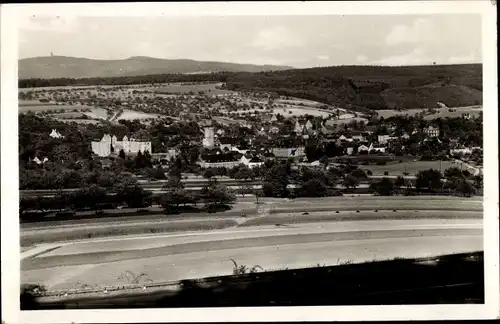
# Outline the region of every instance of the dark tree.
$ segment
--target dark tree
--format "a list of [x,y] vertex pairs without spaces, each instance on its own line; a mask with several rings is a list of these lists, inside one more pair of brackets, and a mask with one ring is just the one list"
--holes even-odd
[[121,181],[115,184],[113,189],[116,194],[118,200],[125,203],[128,207],[133,208],[138,208],[150,206],[152,202],[152,196],[151,192],[147,191],[140,187],[136,180],[130,178],[126,178]]
[[399,189],[405,185],[405,180],[402,176],[398,176],[395,181],[394,183],[394,187],[397,189]]
[[420,189],[426,188],[432,191],[440,189],[442,186],[441,178],[441,174],[438,170],[432,169],[427,169],[429,170],[420,171],[418,172],[416,180],[416,186],[419,190]]
[[463,179],[462,179],[458,185],[456,189],[457,192],[466,197],[470,197],[474,192],[474,188],[467,180]]
[[299,191],[299,195],[303,197],[322,197],[327,196],[328,189],[324,182],[319,179],[315,178],[313,178],[303,183]]
[[208,168],[204,171],[203,176],[204,178],[209,179],[213,178],[215,175],[214,169],[210,168]]
[[352,188],[356,188],[359,184],[359,179],[351,175],[348,175],[344,177],[343,182],[343,186],[348,189]]
[[389,179],[384,177],[378,182],[373,183],[370,187],[377,192],[377,194],[381,195],[382,196],[389,196],[393,194],[394,190],[394,183]]
[[210,183],[202,188],[201,197],[205,203],[208,208],[212,207],[226,206],[232,203],[236,200],[236,196],[224,185],[216,183]]

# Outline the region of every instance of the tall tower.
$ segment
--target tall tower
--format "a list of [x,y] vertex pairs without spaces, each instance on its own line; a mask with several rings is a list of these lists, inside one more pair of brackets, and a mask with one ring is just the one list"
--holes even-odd
[[214,128],[211,126],[207,126],[205,127],[204,128],[204,133],[203,146],[207,148],[213,148],[214,146]]

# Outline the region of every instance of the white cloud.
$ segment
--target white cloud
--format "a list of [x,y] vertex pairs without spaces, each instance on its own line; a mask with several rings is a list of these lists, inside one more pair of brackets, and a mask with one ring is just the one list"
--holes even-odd
[[459,56],[453,56],[448,59],[448,63],[455,64],[475,63],[480,62],[480,60],[479,55],[476,55],[476,52],[473,51],[467,55]]
[[429,36],[432,35],[432,26],[429,20],[425,19],[418,19],[410,26],[404,25],[400,25],[394,26],[390,33],[387,35],[385,40],[386,44],[391,46],[406,43],[416,43],[425,40],[429,40]]
[[77,16],[67,16],[35,17],[31,17],[25,16],[23,17],[19,17],[18,22],[19,29],[22,31],[49,32],[56,33],[73,33],[78,26]]
[[411,52],[401,55],[387,57],[381,60],[371,62],[371,64],[378,65],[388,65],[393,66],[410,65],[431,64],[432,60],[428,57],[425,56],[425,51],[420,49],[416,49]]
[[318,55],[317,58],[319,60],[328,60],[331,58],[327,55]]
[[278,26],[272,28],[261,30],[250,44],[251,47],[260,48],[267,51],[289,47],[298,47],[303,45],[303,42],[299,39],[286,28],[282,26]]
[[365,63],[367,60],[368,59],[367,56],[363,55],[358,55],[356,59],[357,59],[357,61],[361,63]]

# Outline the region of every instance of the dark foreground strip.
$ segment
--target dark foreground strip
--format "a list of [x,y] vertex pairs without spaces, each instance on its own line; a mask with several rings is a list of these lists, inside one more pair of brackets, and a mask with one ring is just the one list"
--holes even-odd
[[132,289],[123,288],[120,293],[117,289],[114,293],[101,291],[90,293],[75,293],[64,295],[44,294],[48,297],[26,292],[21,296],[21,309],[70,309],[201,307],[283,306],[344,305],[375,305],[484,303],[484,279],[483,252],[440,256],[431,263],[421,259],[406,259],[336,266],[268,272],[231,276],[212,277],[196,280],[186,280],[175,283],[165,283],[164,287],[149,285]]

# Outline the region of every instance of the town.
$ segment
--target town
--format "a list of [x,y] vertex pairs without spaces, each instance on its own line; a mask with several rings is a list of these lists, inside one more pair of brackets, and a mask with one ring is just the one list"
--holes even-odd
[[[481,39],[485,25],[480,15],[346,15],[338,14],[268,15],[176,14],[172,11],[156,11],[154,17],[124,16],[48,16],[30,15],[20,22],[17,68],[17,101],[1,109],[17,109],[18,128],[4,122],[4,130],[17,129],[18,138],[3,137],[6,143],[17,140],[17,162],[11,170],[20,176],[1,187],[20,191],[6,199],[19,221],[14,232],[20,253],[21,310],[121,308],[178,308],[303,306],[485,304],[487,203],[493,203],[489,176],[484,180],[485,137],[496,135],[486,122],[496,108],[488,91]],[[296,8],[310,6],[303,1]]]
[[[206,200],[207,206],[230,205],[237,195],[292,198],[362,194],[389,195],[412,195],[425,194],[469,196],[482,193],[482,111],[475,109],[450,117],[429,118],[439,110],[453,113],[454,109],[445,107],[422,109],[414,115],[396,114],[384,118],[373,111],[370,115],[333,107],[316,102],[266,93],[245,93],[229,92],[218,94],[189,92],[178,94],[144,96],[142,91],[128,87],[102,88],[89,86],[86,91],[76,89],[20,91],[20,99],[31,104],[20,108],[26,111],[20,117],[20,167],[21,211],[27,215],[42,215],[39,211],[63,213],[69,206],[99,209],[123,207],[142,208],[153,205],[162,206],[164,210],[179,212],[179,206]],[[143,118],[119,118],[125,108],[129,114],[139,108]],[[107,112],[91,119],[93,105]],[[59,109],[63,104],[72,109],[73,104],[80,106],[83,112]],[[190,89],[193,85],[177,84],[169,87]],[[214,92],[221,88],[221,84],[200,84],[213,87]],[[123,91],[127,92],[127,102],[118,99]],[[74,104],[71,92],[78,93],[78,101]],[[68,204],[68,199],[75,199],[82,203]],[[160,117],[165,110],[170,116]]]

